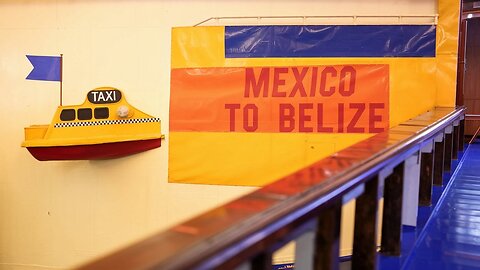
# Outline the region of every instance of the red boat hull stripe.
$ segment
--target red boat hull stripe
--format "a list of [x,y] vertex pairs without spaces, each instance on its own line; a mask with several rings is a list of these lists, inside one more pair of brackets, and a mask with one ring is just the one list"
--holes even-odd
[[156,148],[161,146],[161,138],[156,139],[108,143],[91,145],[56,146],[48,147],[27,147],[28,151],[39,161],[57,160],[84,160],[107,159],[115,158],[133,154]]

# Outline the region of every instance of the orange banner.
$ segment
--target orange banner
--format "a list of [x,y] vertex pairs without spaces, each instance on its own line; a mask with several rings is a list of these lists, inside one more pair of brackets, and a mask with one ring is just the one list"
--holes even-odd
[[389,127],[389,66],[382,64],[348,65],[285,67],[249,67],[227,68],[191,68],[171,69],[170,131],[250,132],[290,132],[325,133],[375,133],[380,132]]

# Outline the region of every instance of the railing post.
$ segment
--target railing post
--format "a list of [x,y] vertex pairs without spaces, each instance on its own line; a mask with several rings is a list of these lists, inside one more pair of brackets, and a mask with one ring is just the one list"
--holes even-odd
[[433,180],[434,185],[441,186],[443,185],[443,176],[444,154],[444,136],[443,132],[436,136],[434,146],[434,166],[433,170],[434,174],[434,182]]
[[429,144],[424,147],[421,151],[421,167],[420,174],[419,197],[419,206],[430,206],[432,202],[432,195],[433,173],[433,165],[434,148],[433,146],[434,142],[430,142]]
[[251,265],[248,261],[236,267],[235,270],[251,270]]
[[418,208],[419,189],[420,183],[420,151],[418,151],[403,161],[405,162],[404,169],[403,193],[402,216],[402,224],[410,226],[417,226]]
[[326,269],[337,270],[339,269],[339,249],[341,218],[341,211],[342,207],[341,200],[336,200],[338,201],[324,210],[318,220],[318,225],[315,239],[314,268],[316,270]]
[[460,119],[459,128],[459,151],[464,151],[464,139],[465,133],[464,135],[465,125],[465,120],[463,114]]
[[271,270],[272,268],[272,252],[268,251],[268,249],[265,250],[265,251],[259,254],[252,259],[251,264],[251,270]]
[[331,270],[339,270],[339,250],[341,218],[342,200],[338,199],[321,211],[319,215],[310,226],[313,228],[302,234],[302,235],[295,239],[295,268],[306,270],[318,270],[322,269]]
[[453,139],[453,127],[451,126],[447,126],[445,130],[445,134],[444,145],[445,149],[444,166],[444,171],[446,172],[450,172],[451,170],[452,153]]
[[365,183],[365,190],[363,194],[357,198],[356,202],[355,215],[354,240],[353,244],[352,265],[352,270],[371,269],[376,269],[376,250],[377,244],[376,240],[377,234],[376,230],[377,224],[378,189],[379,177],[376,175]]
[[453,143],[452,158],[453,160],[457,160],[458,159],[459,141],[459,122],[460,121],[456,120],[453,125]]
[[[316,246],[315,239],[316,235],[317,223],[315,223],[315,228],[310,231],[304,233],[295,239],[295,268],[309,270],[314,270],[314,259],[316,251]],[[316,220],[318,222],[320,218]]]
[[404,172],[405,162],[402,162],[395,167],[392,174],[385,179],[384,194],[384,199],[383,216],[382,227],[381,248],[380,252],[386,255],[396,256],[400,255],[401,249],[401,239],[402,217],[402,206],[403,190]]

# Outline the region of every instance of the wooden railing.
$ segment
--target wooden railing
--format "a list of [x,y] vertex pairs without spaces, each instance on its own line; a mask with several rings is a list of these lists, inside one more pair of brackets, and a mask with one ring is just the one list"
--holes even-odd
[[450,170],[451,160],[457,158],[457,152],[463,150],[464,107],[454,108],[437,108],[351,146],[275,182],[237,199],[105,257],[80,267],[79,269],[99,270],[110,269],[272,269],[272,253],[292,240],[296,240],[295,268],[300,269],[338,269],[340,227],[342,204],[356,198],[352,269],[374,269],[377,252],[376,230],[378,201],[383,195],[384,203],[380,252],[390,255],[400,255],[401,225],[416,223],[417,205],[431,205],[432,185],[442,185],[442,172]]

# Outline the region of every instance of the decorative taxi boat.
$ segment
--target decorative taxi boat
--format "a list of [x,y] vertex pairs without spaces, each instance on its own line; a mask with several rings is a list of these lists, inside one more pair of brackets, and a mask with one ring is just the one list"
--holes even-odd
[[87,97],[82,105],[64,106],[58,107],[52,121],[49,125],[33,125],[25,128],[25,141],[21,144],[39,161],[55,160],[83,160],[116,158],[160,147],[163,136],[160,129],[160,119],[147,114],[135,108],[128,103],[120,90],[110,87],[101,87],[88,92]]

